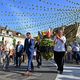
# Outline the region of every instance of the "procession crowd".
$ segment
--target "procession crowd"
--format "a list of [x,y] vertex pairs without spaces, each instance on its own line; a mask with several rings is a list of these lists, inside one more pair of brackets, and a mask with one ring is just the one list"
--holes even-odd
[[2,69],[4,70],[8,70],[9,64],[12,63],[13,63],[14,66],[15,64],[15,68],[19,68],[21,65],[21,63],[23,63],[27,62],[28,59],[28,63],[27,70],[28,71],[32,72],[30,71],[34,70],[33,61],[32,63],[33,58],[36,59],[37,63],[37,67],[39,68],[42,63],[42,60],[41,55],[39,50],[40,46],[40,40],[37,41],[35,45],[35,40],[32,38],[31,33],[27,32],[29,33],[26,33],[26,39],[24,41],[24,45],[22,45],[21,41],[18,41],[15,47],[11,44],[10,44],[8,40],[7,40],[2,44],[0,46],[0,64],[2,65]]
[[[21,41],[18,41],[16,46],[15,47],[9,44],[9,41],[5,41],[4,44],[0,45],[0,62],[2,65],[3,70],[7,70],[9,66],[9,63],[13,63],[15,66],[15,68],[19,68],[20,67],[22,62],[24,62],[25,57],[24,54],[28,55],[27,56],[28,61],[27,72],[32,72],[34,70],[34,66],[32,60],[33,62],[33,57],[34,57],[36,56],[37,66],[39,69],[42,64],[42,58],[40,50],[40,41],[42,40],[38,40],[35,44],[35,40],[31,37],[31,33],[27,32],[29,33],[26,33],[26,38],[24,42],[24,45],[21,44]],[[64,73],[63,72],[64,60],[66,61],[69,61],[69,58],[72,62],[74,59],[76,63],[79,64],[80,60],[80,47],[77,41],[74,41],[73,44],[65,45],[66,43],[66,38],[63,34],[63,31],[61,30],[59,30],[56,35],[53,39],[53,41],[55,44],[54,49],[53,47],[54,55],[54,59],[57,65],[57,69],[60,74]],[[34,51],[35,49],[36,51],[36,55],[33,54],[35,54]],[[67,56],[66,55],[65,60],[64,57],[66,54]]]

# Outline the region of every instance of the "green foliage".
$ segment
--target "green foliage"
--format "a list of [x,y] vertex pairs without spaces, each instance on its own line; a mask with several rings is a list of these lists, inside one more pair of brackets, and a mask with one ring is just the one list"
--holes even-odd
[[50,47],[54,45],[52,40],[50,39],[45,38],[45,40],[44,38],[41,42],[41,45],[39,46],[50,46]]
[[[52,49],[54,45],[53,40],[45,38],[41,41],[40,47],[41,46],[44,51],[42,51],[42,55],[44,59],[48,60],[52,58],[53,56],[53,54]],[[46,48],[46,49],[45,50],[45,48]]]
[[13,45],[15,48],[16,44],[16,39],[13,39]]
[[53,57],[53,53],[51,52],[47,53],[42,53],[43,58],[47,60],[49,60]]

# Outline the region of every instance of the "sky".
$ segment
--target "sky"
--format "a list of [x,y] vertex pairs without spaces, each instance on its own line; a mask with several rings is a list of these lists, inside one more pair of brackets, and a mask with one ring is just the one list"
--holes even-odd
[[26,32],[31,32],[33,36],[37,36],[38,31],[45,31],[49,29],[50,26],[53,29],[57,27],[64,26],[64,25],[68,25],[72,24],[76,22],[80,22],[80,0],[0,0],[0,25],[4,27],[7,26],[8,28],[9,29],[14,30],[23,34],[26,34]]

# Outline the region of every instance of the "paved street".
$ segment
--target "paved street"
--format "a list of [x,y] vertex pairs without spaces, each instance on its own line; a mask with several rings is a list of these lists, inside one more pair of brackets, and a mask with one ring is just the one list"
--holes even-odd
[[65,65],[64,69],[65,67],[64,72],[62,75],[58,74],[55,80],[80,80],[80,65]]
[[65,64],[65,66],[64,73],[62,75],[58,74],[57,75],[56,66],[53,60],[51,61],[47,61],[43,60],[43,64],[41,68],[37,68],[36,66],[36,62],[34,61],[35,68],[33,74],[32,72],[32,76],[24,76],[21,74],[26,72],[26,64],[22,64],[21,68],[16,68],[12,65],[10,65],[9,70],[11,71],[6,72],[2,71],[1,67],[0,70],[0,80],[80,80],[80,65],[69,64]]
[[11,71],[9,72],[0,71],[0,80],[55,80],[55,79],[57,75],[56,69],[55,65],[50,62],[52,61],[43,61],[43,64],[41,68],[37,68],[35,64],[36,64],[34,61],[35,68],[33,73],[32,76],[28,76],[30,77],[26,76],[20,75],[25,72],[26,72],[26,64],[22,64],[21,68],[19,68],[19,69],[14,67],[14,66],[11,65],[9,69]]

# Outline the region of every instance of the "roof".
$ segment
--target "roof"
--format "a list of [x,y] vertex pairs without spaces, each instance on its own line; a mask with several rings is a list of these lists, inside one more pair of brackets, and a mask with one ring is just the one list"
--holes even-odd
[[[24,35],[19,32],[14,31],[9,29],[7,29],[4,27],[0,26],[0,30],[3,30],[7,31],[12,32],[13,36],[18,37],[24,38],[26,36]],[[20,36],[17,35],[20,34]],[[1,31],[0,32],[1,34]]]

